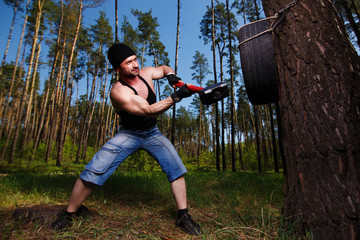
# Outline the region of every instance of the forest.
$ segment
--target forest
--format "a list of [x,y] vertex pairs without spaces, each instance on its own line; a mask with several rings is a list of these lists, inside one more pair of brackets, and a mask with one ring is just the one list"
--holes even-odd
[[[98,7],[104,4],[100,1],[34,1],[6,0],[5,2],[13,12],[14,19],[22,14],[24,18],[22,33],[16,59],[7,59],[5,50],[1,66],[0,79],[1,92],[0,101],[3,107],[0,113],[1,118],[0,145],[2,163],[10,164],[19,159],[30,161],[42,161],[60,166],[67,162],[84,163],[116,132],[119,126],[119,119],[113,109],[109,100],[109,90],[116,79],[107,60],[107,49],[117,40],[128,44],[135,49],[142,67],[147,58],[155,66],[169,64],[170,60],[157,30],[159,24],[151,9],[147,13],[135,9],[131,12],[138,20],[138,26],[132,26],[125,15],[119,27],[121,39],[115,39],[114,24],[109,22],[104,11],[92,26],[83,26],[82,15],[86,7]],[[235,1],[228,6],[224,2],[216,1],[211,9],[210,3],[201,22],[199,35],[208,46],[215,42],[214,56],[220,63],[217,67],[199,51],[194,52],[192,70],[193,79],[201,86],[211,85],[215,82],[226,82],[230,86],[231,96],[217,104],[205,106],[196,97],[189,108],[181,107],[167,112],[158,118],[160,130],[170,138],[183,157],[196,168],[269,171],[283,169],[284,156],[278,130],[278,120],[279,110],[277,104],[254,106],[248,101],[241,73],[241,65],[237,57],[233,57],[230,63],[230,51],[233,56],[238,56],[236,32],[239,27],[237,20],[241,17],[245,23],[261,19],[265,16],[260,1]],[[357,10],[358,1],[333,1],[356,45],[357,31],[348,19],[355,19],[347,12]],[[172,91],[165,81],[157,81],[157,96],[159,100],[170,95]],[[47,59],[39,59],[42,45],[48,45]],[[78,96],[79,82],[86,82],[86,94]],[[48,66],[48,75],[39,77],[40,64]],[[204,82],[208,73],[213,73],[215,81]],[[214,11],[214,36],[212,36],[212,11]],[[10,30],[7,48],[11,40],[12,25]]]
[[[111,85],[116,81],[106,57],[108,47],[115,42],[113,25],[102,11],[94,26],[84,26],[82,20],[83,8],[101,6],[102,2],[83,2],[73,1],[65,2],[43,1],[6,1],[7,5],[12,8],[15,18],[18,13],[25,15],[22,38],[19,44],[17,58],[6,61],[6,51],[2,62],[1,75],[1,102],[4,107],[1,111],[1,162],[13,163],[17,159],[26,159],[30,161],[42,161],[60,166],[67,162],[84,163],[118,130],[119,118],[112,108],[108,95]],[[169,111],[158,118],[158,124],[163,133],[170,138],[176,147],[195,168],[224,169],[262,170],[262,169],[279,171],[279,152],[275,106],[251,106],[247,98],[241,78],[240,63],[235,60],[231,64],[233,77],[226,73],[230,66],[229,60],[227,13],[231,22],[232,54],[237,54],[235,32],[238,27],[235,15],[240,15],[247,21],[258,19],[263,15],[260,2],[234,2],[231,7],[232,12],[228,13],[224,3],[217,2],[214,7],[216,28],[216,51],[220,58],[220,67],[213,69],[205,55],[196,50],[192,67],[193,77],[202,87],[215,82],[205,82],[205,76],[212,72],[218,72],[217,81],[230,83],[233,78],[232,97],[212,106],[205,106],[196,98],[189,108],[182,107]],[[138,50],[141,66],[149,58],[153,66],[169,64],[168,54],[160,40],[160,33],[156,30],[159,25],[156,16],[152,16],[152,11],[142,12],[135,9],[131,12],[139,21],[138,26],[131,26],[125,15],[120,26],[121,41]],[[211,43],[211,10],[209,6],[200,25],[200,34],[206,45]],[[157,81],[157,98],[161,99],[170,95],[172,91],[164,81]],[[48,59],[39,59],[41,48],[45,43],[49,48]],[[48,76],[42,76],[41,82],[38,70],[41,64],[49,66]],[[86,82],[87,89],[86,94],[78,96],[79,82]],[[215,129],[219,129],[217,142]],[[40,84],[44,84],[40,93]],[[146,166],[146,161],[140,165]]]
[[[108,14],[118,14],[115,0],[113,13],[106,13],[100,10],[99,18],[91,25],[85,25],[83,19],[86,8],[100,8],[104,2],[100,0],[2,0],[13,14],[12,26],[1,26],[9,29],[8,41],[1,43],[3,55],[0,71],[0,164],[1,172],[7,173],[17,171],[47,169],[70,169],[74,166],[84,166],[108,139],[118,131],[120,119],[110,103],[109,94],[112,84],[116,82],[116,76],[107,59],[107,50],[115,42],[124,42],[135,50],[141,66],[172,65],[177,72],[178,54],[181,49],[181,0],[171,4],[177,4],[177,37],[175,59],[169,59],[169,52],[161,40],[158,28],[161,24],[151,10],[141,12],[134,7],[129,15],[116,17],[116,23],[109,22]],[[158,117],[158,125],[162,133],[171,140],[178,151],[188,170],[225,170],[233,172],[249,171],[262,173],[273,172],[293,177],[289,170],[293,166],[291,148],[299,145],[302,152],[303,144],[287,140],[291,138],[290,122],[291,116],[283,113],[290,108],[278,102],[260,105],[254,105],[249,101],[243,79],[237,37],[237,31],[241,25],[262,19],[291,1],[252,0],[216,1],[205,2],[206,10],[202,14],[198,35],[205,45],[212,49],[213,57],[209,58],[199,51],[194,50],[192,66],[189,70],[198,85],[204,87],[219,82],[228,83],[230,96],[210,106],[201,103],[199,97],[195,94],[190,106],[175,106]],[[337,23],[344,27],[349,44],[345,48],[357,53],[360,46],[360,27],[359,0],[332,0],[323,5],[336,15]],[[120,168],[143,171],[160,170],[151,157],[145,152],[139,151],[123,164]],[[15,19],[23,22],[15,59],[9,59],[7,53],[11,42]],[[173,90],[165,79],[156,81],[156,93],[158,101],[172,95]],[[295,65],[288,67],[290,75],[284,74],[286,61],[278,63],[280,77],[286,75],[284,82],[289,86],[289,79],[297,74]],[[308,0],[300,0],[293,3],[309,11]],[[279,42],[274,41],[277,57],[282,56]],[[130,15],[138,19],[138,25],[133,25],[127,20]],[[87,86],[85,94],[79,95],[80,84]],[[322,22],[314,14],[311,19],[313,24]],[[45,45],[47,50],[46,58],[40,58]],[[48,70],[45,75],[39,72],[45,65]],[[333,75],[337,75],[338,68],[332,68]],[[305,64],[312,64],[311,60],[304,58]],[[320,148],[321,155],[325,157],[325,150]],[[293,155],[304,157],[295,150]],[[317,46],[322,50],[321,42],[316,42]],[[322,52],[329,53],[327,45]],[[288,41],[278,36],[279,41]],[[354,63],[353,71],[358,72]],[[207,81],[209,74],[213,80]]]

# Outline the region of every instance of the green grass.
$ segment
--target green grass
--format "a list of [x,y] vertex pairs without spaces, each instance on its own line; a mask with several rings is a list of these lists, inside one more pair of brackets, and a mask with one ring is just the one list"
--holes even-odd
[[[73,226],[64,232],[56,233],[49,229],[48,224],[37,221],[23,222],[15,220],[11,216],[15,208],[45,206],[53,207],[59,205],[65,206],[68,200],[73,185],[77,178],[78,174],[22,173],[12,173],[0,177],[0,231],[4,239],[98,239],[193,239],[174,227],[176,208],[166,176],[161,172],[122,172],[118,171],[101,187],[97,188],[84,204],[94,213],[91,217],[77,220]],[[281,174],[268,173],[264,174],[245,172],[238,173],[219,171],[197,171],[186,174],[188,198],[190,213],[202,226],[204,235],[198,239],[300,239],[290,230],[282,230],[282,220],[281,212],[283,195],[282,190],[284,178]]]

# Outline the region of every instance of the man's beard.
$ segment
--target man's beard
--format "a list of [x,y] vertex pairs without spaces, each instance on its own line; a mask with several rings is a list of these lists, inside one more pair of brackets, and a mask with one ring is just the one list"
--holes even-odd
[[125,77],[129,79],[133,79],[137,77],[139,74],[139,70],[137,67],[137,71],[134,71],[134,68],[131,72],[130,70],[130,73],[126,74]]

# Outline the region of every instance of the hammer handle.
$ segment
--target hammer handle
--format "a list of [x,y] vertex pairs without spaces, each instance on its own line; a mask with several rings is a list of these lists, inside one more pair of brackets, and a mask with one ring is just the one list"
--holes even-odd
[[[192,85],[187,85],[188,89],[193,92],[197,93],[201,90],[204,89],[204,88]],[[186,84],[182,82],[179,82],[174,85],[177,87],[181,87]]]

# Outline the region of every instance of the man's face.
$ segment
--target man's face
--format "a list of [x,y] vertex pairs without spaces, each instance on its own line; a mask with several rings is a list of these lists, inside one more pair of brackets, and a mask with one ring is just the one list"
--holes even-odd
[[128,78],[132,78],[136,77],[139,73],[139,66],[136,55],[132,55],[124,60],[120,65],[119,69],[118,67],[120,73],[123,75]]

